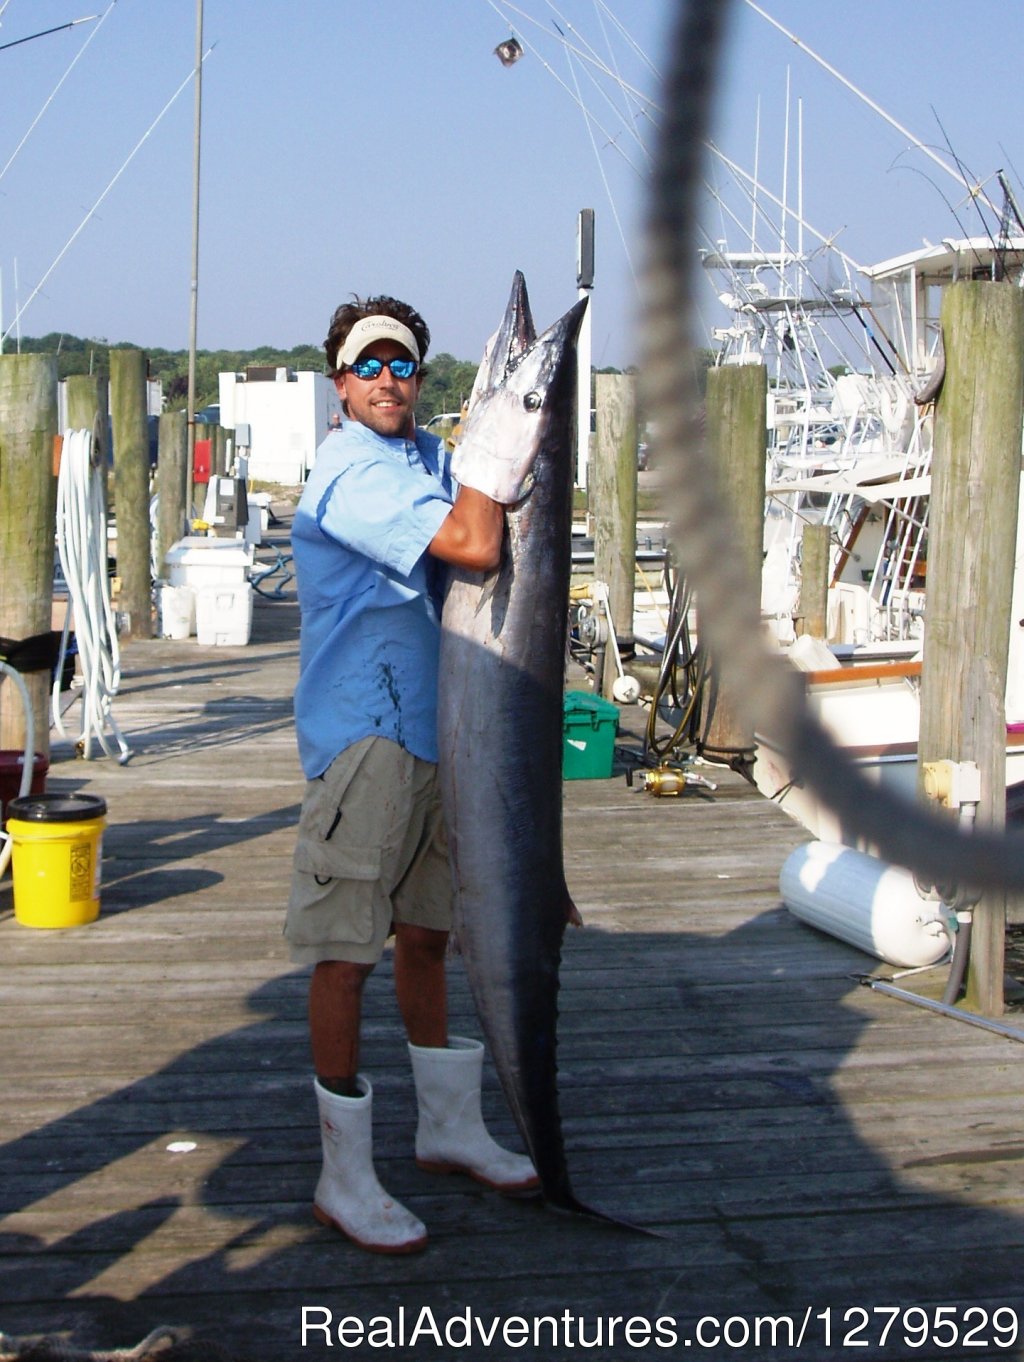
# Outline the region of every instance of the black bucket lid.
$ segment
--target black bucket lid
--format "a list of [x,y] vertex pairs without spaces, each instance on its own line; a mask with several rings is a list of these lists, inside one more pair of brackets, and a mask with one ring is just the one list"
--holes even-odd
[[106,815],[107,807],[104,798],[87,794],[44,793],[37,795],[27,795],[10,800],[6,808],[6,818],[30,822],[71,822],[86,821]]

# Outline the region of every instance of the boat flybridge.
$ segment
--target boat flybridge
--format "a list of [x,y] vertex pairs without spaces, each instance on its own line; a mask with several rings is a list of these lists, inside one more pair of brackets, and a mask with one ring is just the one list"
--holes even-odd
[[[921,400],[941,361],[940,313],[943,288],[958,278],[1024,278],[1024,235],[994,240],[987,237],[947,240],[865,268],[825,250],[806,258],[795,252],[726,251],[723,246],[702,252],[703,268],[726,275],[728,286],[718,297],[732,312],[730,324],[715,331],[721,365],[764,363],[769,374],[763,607],[782,643],[790,643],[799,579],[800,540],[803,523],[826,523],[833,531],[829,640],[841,650],[920,645],[927,556],[927,515],[932,438],[931,406]],[[828,286],[817,282],[823,271],[842,278]]]

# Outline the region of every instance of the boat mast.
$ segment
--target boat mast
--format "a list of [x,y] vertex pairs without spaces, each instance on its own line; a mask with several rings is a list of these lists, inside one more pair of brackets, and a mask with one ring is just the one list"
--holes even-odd
[[786,247],[788,204],[788,190],[791,98],[790,91],[790,69],[787,65],[786,73],[785,90],[784,146],[782,180],[782,193],[780,239],[780,294],[783,289],[786,266]]
[[756,251],[756,238],[757,230],[759,163],[760,147],[760,95],[758,95],[756,104],[755,125],[755,140],[752,189],[751,193],[752,207],[750,245],[751,255]]
[[202,67],[203,63],[203,0],[196,0],[196,45],[194,79],[194,111],[192,261],[190,296],[190,318],[188,366],[187,427],[187,454],[185,480],[186,494],[186,514],[191,518],[191,490],[194,465],[196,435],[195,424],[197,320],[198,312],[199,220]]
[[803,103],[802,98],[798,98],[797,109],[797,224],[798,233],[797,254],[799,258],[797,296],[803,297],[804,216],[803,193]]
[[[577,339],[577,486],[588,487],[591,415],[591,369],[592,335],[591,305],[586,308]],[[594,284],[595,252],[594,231],[594,211],[591,207],[579,210],[577,228],[577,287],[579,299],[591,297]]]

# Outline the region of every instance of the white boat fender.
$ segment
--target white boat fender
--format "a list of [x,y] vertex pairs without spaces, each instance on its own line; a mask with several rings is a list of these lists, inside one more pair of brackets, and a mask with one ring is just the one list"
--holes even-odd
[[942,903],[924,898],[917,889],[912,872],[841,844],[812,841],[797,848],[786,860],[780,873],[780,894],[787,908],[799,919],[893,965],[911,968],[935,964],[950,952],[951,938]]

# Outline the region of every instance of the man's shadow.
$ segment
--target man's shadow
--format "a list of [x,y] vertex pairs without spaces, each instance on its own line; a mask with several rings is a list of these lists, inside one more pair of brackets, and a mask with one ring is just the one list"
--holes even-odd
[[[863,1037],[870,1010],[849,975],[865,957],[798,924],[780,907],[723,936],[588,929],[567,938],[562,975],[559,1062],[563,1130],[575,1189],[583,1200],[664,1236],[631,1233],[500,1197],[462,1178],[432,1178],[413,1164],[414,1096],[386,958],[368,984],[362,1065],[375,1082],[375,1160],[382,1183],[427,1223],[432,1239],[426,1252],[399,1260],[364,1253],[313,1221],[310,1212],[320,1153],[306,1036],[306,972],[284,973],[251,993],[252,1023],[191,1048],[156,1072],[0,1146],[5,1300],[0,1327],[10,1334],[70,1328],[93,1345],[133,1342],[157,1325],[185,1325],[253,1362],[310,1354],[327,1343],[316,1331],[299,1347],[302,1306],[361,1319],[410,1320],[428,1306],[439,1323],[469,1308],[481,1318],[581,1316],[590,1339],[600,1317],[667,1319],[684,1338],[703,1315],[749,1318],[890,1304],[1021,1305],[1024,1222],[983,1186],[999,1162],[1021,1158],[1020,1140],[1000,1146],[1000,1110],[966,1113],[948,1093],[950,1056],[937,1063],[930,1019],[918,1020],[916,1065],[933,1068],[937,1089],[900,1100],[890,1058],[873,1052],[907,1016],[892,1002],[872,1023],[879,1040]],[[855,1126],[872,1082],[868,1111],[876,1137],[891,1121],[941,1120],[944,1107],[954,1129],[878,1151]],[[452,1032],[478,1034],[465,977],[456,961],[450,972]],[[518,1146],[512,1122],[488,1067],[484,1105],[496,1137]],[[972,1168],[971,1186],[953,1169],[975,1126],[992,1163]],[[18,1228],[41,1210],[54,1222],[45,1238]],[[442,1356],[428,1335],[397,1355]],[[613,1345],[585,1350],[598,1358],[646,1355]],[[547,1336],[530,1357],[566,1356]],[[74,1208],[76,1228],[62,1232],[63,1208]],[[861,1356],[901,1356],[893,1345]],[[348,1356],[381,1356],[366,1343]]]

